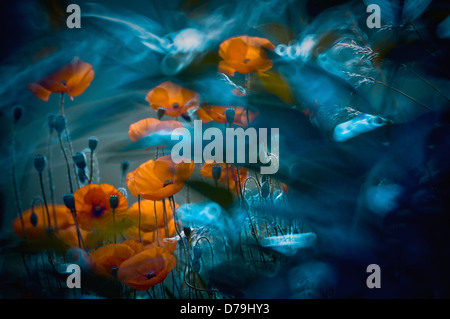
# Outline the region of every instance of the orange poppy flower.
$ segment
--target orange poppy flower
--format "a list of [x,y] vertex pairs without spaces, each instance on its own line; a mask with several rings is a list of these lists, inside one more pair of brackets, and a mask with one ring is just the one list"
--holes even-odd
[[[159,241],[159,248],[160,247],[168,251],[170,254],[174,254],[176,248],[178,243],[178,240],[173,238],[164,238]],[[147,249],[151,249],[157,247],[158,247],[158,243],[157,241],[153,241],[153,242],[144,246],[146,250]]]
[[127,240],[121,243],[127,245],[130,247],[134,250],[137,255],[139,253],[146,249],[142,243],[138,241],[134,240]]
[[173,120],[161,121],[155,118],[146,118],[130,125],[128,133],[131,141],[134,142],[142,138],[150,135],[154,133],[159,133],[166,132],[170,133],[177,128],[183,128],[183,126],[180,122]]
[[166,249],[162,247],[155,247],[143,251],[128,259],[121,264],[118,271],[118,279],[123,283],[137,290],[147,290],[151,287],[163,281],[175,266],[176,262],[174,256]]
[[[225,113],[227,109],[231,108],[235,110],[235,117],[233,123],[240,126],[245,128],[248,126],[247,119],[246,109],[242,107],[234,107],[220,106],[208,105],[204,105],[196,110],[196,112],[200,119],[205,123],[212,121],[219,123],[227,123],[227,121]],[[257,113],[250,111],[249,110],[248,115],[250,122],[253,122],[257,116]]]
[[128,207],[128,202],[124,195],[113,186],[108,184],[89,184],[79,189],[74,193],[76,216],[79,226],[87,230],[92,230],[98,227],[110,224],[112,223],[112,210],[110,206],[110,195],[116,195],[119,199],[118,207],[115,209],[116,219],[125,213]]
[[[44,205],[34,206],[34,211],[37,218],[36,223],[34,226],[31,218],[33,211],[31,208],[23,212],[22,215],[24,221],[26,237],[32,240],[43,239],[46,235],[46,229],[48,226],[48,219],[45,207]],[[53,205],[49,204],[48,206],[50,218],[50,226],[54,228],[54,215],[56,214],[58,229],[64,229],[74,225],[74,221],[69,209],[64,205],[55,204],[55,210],[53,210]],[[19,236],[23,238],[24,236],[20,217],[17,217],[13,222],[13,231]]]
[[198,106],[199,100],[199,96],[196,92],[192,91],[170,81],[162,83],[148,92],[145,99],[156,112],[160,108],[164,108],[165,114],[172,117],[176,117],[180,116],[190,109]]
[[[155,209],[156,206],[156,217],[158,224],[158,228],[164,227],[164,206],[162,201],[141,200],[140,204],[141,210],[141,231],[152,232],[156,230]],[[138,224],[139,216],[139,203],[137,202],[132,205],[128,211],[128,218],[136,225]],[[169,201],[165,201],[167,219],[169,220],[173,218],[173,214],[171,206]],[[177,203],[175,207],[180,207]]]
[[[146,245],[157,242],[157,234],[160,241],[166,238],[175,236],[176,232],[174,218],[168,220],[168,236],[165,235],[165,227],[159,227],[157,232],[155,228],[155,230],[146,232],[141,230],[141,239],[143,244]],[[129,238],[133,240],[139,241],[139,230],[138,226],[132,226],[126,230],[125,235]]]
[[37,82],[31,83],[27,85],[28,89],[43,101],[48,101],[51,93],[66,93],[72,101],[74,97],[81,95],[91,83],[94,77],[94,72],[93,67],[91,64],[84,62],[77,57],[75,57],[72,61],[55,72]]
[[243,167],[239,167],[239,177],[238,179],[237,168],[232,165],[228,165],[228,170],[226,163],[205,162],[201,169],[200,173],[203,177],[214,178],[212,170],[214,165],[221,165],[221,174],[217,181],[229,186],[230,190],[236,193],[240,192],[237,188],[238,183],[240,178],[241,189],[248,175],[248,170]]
[[[56,235],[59,239],[67,245],[71,247],[79,247],[78,242],[78,238],[77,229],[75,225],[74,225],[67,228],[59,230]],[[87,249],[94,248],[95,246],[91,239],[92,232],[91,231],[87,231],[83,229],[80,229],[80,231],[83,241],[86,246]]]
[[228,39],[221,43],[219,50],[219,55],[224,60],[219,62],[219,71],[233,77],[235,73],[247,74],[253,72],[265,71],[273,67],[273,63],[267,56],[265,49],[274,50],[275,46],[267,39],[258,37],[251,37],[243,35],[243,36],[235,37]]
[[145,199],[156,201],[172,196],[180,191],[183,187],[185,181],[189,179],[190,175],[194,172],[195,165],[193,162],[187,159],[183,159],[183,162],[177,164],[172,161],[170,154],[159,158],[154,161],[150,160],[142,164],[134,171],[127,174],[126,181],[128,187],[133,196],[137,197],[139,195]]
[[99,248],[90,254],[91,264],[91,268],[93,272],[99,275],[107,277],[113,277],[113,267],[119,268],[122,263],[128,259],[136,255],[135,249],[126,244],[109,244]]

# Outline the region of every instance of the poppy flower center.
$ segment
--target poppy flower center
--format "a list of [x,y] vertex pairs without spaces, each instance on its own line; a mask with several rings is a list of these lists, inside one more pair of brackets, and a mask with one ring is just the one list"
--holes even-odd
[[92,208],[92,212],[94,216],[99,217],[105,212],[105,207],[104,207],[100,205],[94,205]]
[[245,64],[249,62],[251,60],[247,58],[242,62]]
[[169,179],[167,179],[166,181],[165,179],[164,186],[165,187],[169,185],[173,184],[173,181]]
[[152,270],[150,270],[146,277],[147,277],[148,280],[154,277],[156,277],[156,275],[154,271]]
[[172,107],[176,109],[179,108],[179,104],[176,102],[175,103],[174,102],[172,106],[174,106]]

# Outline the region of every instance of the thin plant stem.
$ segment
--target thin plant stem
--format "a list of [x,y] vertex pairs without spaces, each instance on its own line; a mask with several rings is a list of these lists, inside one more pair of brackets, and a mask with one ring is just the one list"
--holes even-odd
[[[44,203],[45,208],[47,216],[48,223],[49,227],[51,227],[51,223],[50,216],[48,208],[47,200],[46,197],[44,187],[42,173],[39,173],[40,186]],[[57,225],[55,225],[55,229],[57,230]],[[54,213],[53,211],[54,215],[56,215],[55,212]]]
[[157,215],[156,202],[157,201],[153,201],[154,203],[154,210],[155,218],[156,230],[156,234],[157,246],[160,246],[159,234],[159,230],[158,230],[159,228]]
[[21,206],[19,192],[16,178],[15,157],[15,153],[16,131],[16,125],[15,122],[12,130],[11,151],[11,160],[12,178],[14,193],[16,207],[21,221],[22,231],[25,239],[27,239],[27,235],[25,230],[25,226],[22,213],[22,208]]
[[141,233],[141,198],[139,194],[138,196],[138,211],[139,215],[138,220],[138,227],[139,241],[142,242]]
[[58,230],[57,217],[55,211],[56,211],[55,202],[55,197],[53,180],[52,171],[52,151],[51,146],[52,134],[52,130],[50,130],[47,147],[48,167],[48,181],[50,193],[50,199],[52,204],[55,227],[56,230]]
[[417,73],[411,68],[409,68],[404,65],[402,65],[404,68],[413,74],[428,85],[444,98],[446,101],[450,101],[448,97],[441,92],[438,88],[433,85],[424,78]]
[[62,151],[66,162],[68,175],[70,191],[70,193],[73,193],[72,180],[71,175],[71,171],[69,161],[67,157],[63,143],[62,144],[61,134],[58,134],[58,137],[60,145]]
[[91,150],[90,157],[90,175],[88,184],[91,184],[93,175],[93,155],[94,151]]
[[169,237],[168,222],[167,212],[166,208],[166,204],[165,199],[162,199],[163,207],[163,215],[165,231],[165,238],[167,238]]

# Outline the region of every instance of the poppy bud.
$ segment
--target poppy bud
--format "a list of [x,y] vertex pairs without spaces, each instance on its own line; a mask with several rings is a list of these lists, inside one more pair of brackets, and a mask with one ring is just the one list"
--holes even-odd
[[44,155],[39,154],[34,156],[34,166],[36,170],[40,173],[41,173],[45,170],[46,164],[46,159]]
[[34,228],[35,227],[36,227],[38,222],[38,218],[37,214],[33,211],[30,217],[30,221]]
[[127,161],[122,161],[121,164],[121,168],[124,174],[128,169],[129,167],[129,162]]
[[92,153],[95,150],[98,144],[98,139],[95,137],[93,136],[89,138],[88,145]]
[[23,113],[23,108],[20,106],[15,106],[13,112],[14,123],[17,123],[21,117]]
[[66,127],[66,119],[65,117],[60,115],[56,115],[54,118],[53,123],[54,127],[58,134],[61,134],[64,130]]
[[157,116],[160,121],[161,119],[164,115],[165,113],[165,109],[161,107],[157,109]]
[[197,260],[201,258],[202,254],[202,246],[200,245],[195,245],[194,248],[193,252],[194,254],[194,260]]
[[86,158],[84,153],[82,152],[76,152],[73,157],[74,162],[79,169],[84,170],[84,169],[86,166]]
[[192,265],[193,270],[198,273],[200,271],[201,267],[199,260],[193,260]]
[[269,196],[270,192],[270,186],[269,182],[265,181],[262,185],[261,190],[261,195],[263,198],[267,198]]
[[212,166],[212,175],[215,181],[216,179],[216,182],[220,178],[222,170],[222,166],[217,164],[216,164]]
[[71,211],[75,209],[75,202],[74,197],[72,193],[66,193],[63,197],[63,201],[67,208],[71,210]]
[[116,209],[118,207],[119,201],[119,197],[116,195],[111,195],[109,201],[110,201],[110,205],[111,209]]
[[55,128],[54,124],[54,120],[56,116],[57,115],[53,113],[49,113],[51,114],[48,114],[47,118],[49,129],[50,127],[50,132],[54,132],[53,131]]
[[233,123],[233,122],[235,118],[235,109],[231,108],[227,108],[225,112],[226,119],[229,124]]
[[183,231],[185,235],[189,238],[189,237],[191,233],[191,228],[189,227],[183,227]]

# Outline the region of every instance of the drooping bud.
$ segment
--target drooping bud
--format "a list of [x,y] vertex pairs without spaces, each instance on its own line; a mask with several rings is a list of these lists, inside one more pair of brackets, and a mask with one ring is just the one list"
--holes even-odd
[[89,138],[88,145],[92,153],[95,150],[98,144],[98,139],[95,137],[93,136]]
[[203,250],[201,245],[195,245],[193,251],[194,256],[194,260],[197,260],[201,258],[202,254],[202,250]]
[[71,210],[72,212],[75,208],[75,204],[74,195],[71,193],[66,193],[63,197],[63,201],[67,208]]
[[84,153],[82,152],[76,152],[73,157],[74,162],[79,169],[83,170],[85,169],[87,164],[86,163],[86,157]]
[[214,180],[218,181],[220,178],[222,171],[222,166],[218,164],[214,164],[212,167],[212,175],[214,179]]
[[63,132],[66,127],[66,119],[64,116],[60,115],[56,115],[54,118],[53,123],[54,127],[58,134],[60,134]]
[[263,198],[267,198],[269,196],[270,192],[270,185],[268,181],[266,181],[262,184],[261,189],[261,195]]
[[126,161],[122,161],[121,164],[121,168],[124,174],[128,169],[129,167],[129,162],[125,160]]
[[22,116],[23,112],[23,108],[20,106],[18,105],[14,107],[13,113],[14,123],[17,123],[20,119]]
[[34,228],[35,226],[36,228],[38,221],[38,217],[37,215],[33,210],[32,213],[30,217],[30,221]]
[[113,210],[117,208],[119,204],[119,197],[116,195],[111,195],[109,200],[110,202],[110,206],[112,210],[113,208]]
[[189,238],[191,233],[191,228],[189,227],[185,227],[187,226],[183,227],[183,231],[185,235]]
[[34,166],[37,171],[41,174],[45,169],[47,163],[46,160],[45,156],[44,156],[40,154],[34,156]]
[[227,108],[225,112],[226,119],[228,124],[230,124],[234,122],[235,116],[235,109],[231,108]]
[[161,107],[160,106],[157,110],[157,116],[160,121],[161,119],[164,115],[165,113],[165,109]]

